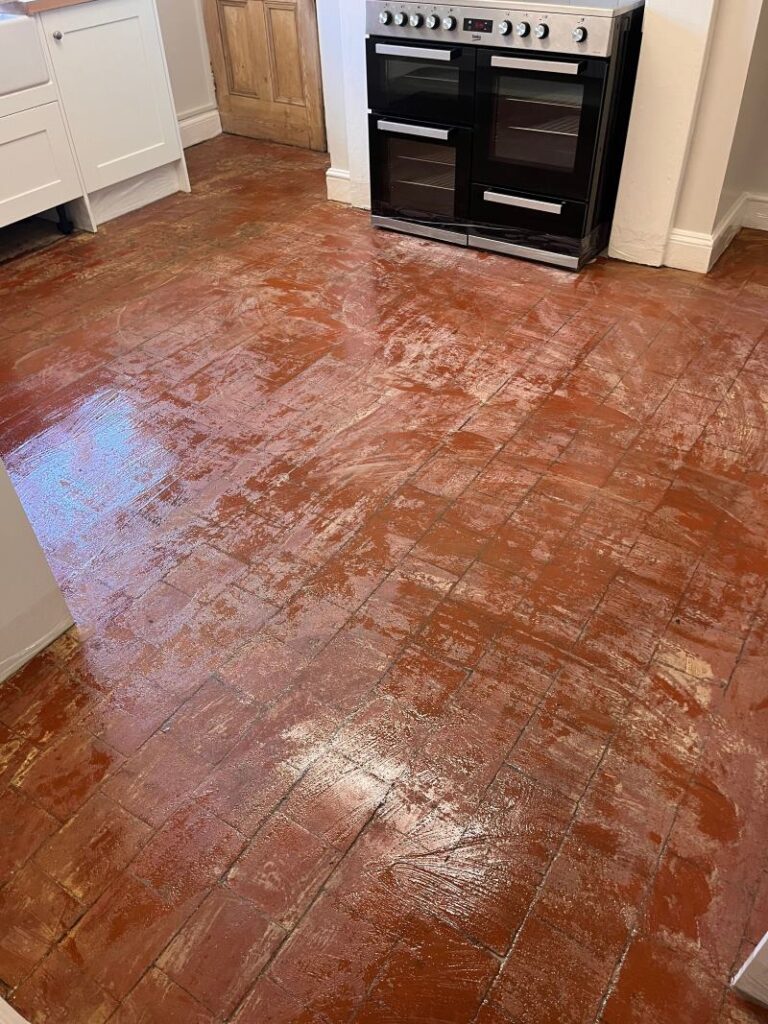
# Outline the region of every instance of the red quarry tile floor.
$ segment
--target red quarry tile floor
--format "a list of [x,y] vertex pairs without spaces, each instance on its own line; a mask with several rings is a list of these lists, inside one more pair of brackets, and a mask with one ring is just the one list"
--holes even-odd
[[324,201],[322,156],[226,137],[189,151],[195,189],[2,269],[0,449],[79,625],[0,689],[0,991],[34,1024],[765,1024],[768,1015],[727,990],[729,975],[768,928],[768,332],[768,235],[745,231],[708,278],[600,260],[580,275],[371,230],[364,215]]

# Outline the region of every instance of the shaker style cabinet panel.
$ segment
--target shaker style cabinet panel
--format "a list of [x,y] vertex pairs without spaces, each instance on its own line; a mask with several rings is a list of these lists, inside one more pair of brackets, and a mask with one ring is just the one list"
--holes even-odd
[[159,30],[152,0],[95,0],[44,13],[41,17],[64,106],[87,191],[93,192],[179,159],[182,154]]
[[81,195],[82,191],[58,102],[54,102],[0,117],[0,227],[69,201]]

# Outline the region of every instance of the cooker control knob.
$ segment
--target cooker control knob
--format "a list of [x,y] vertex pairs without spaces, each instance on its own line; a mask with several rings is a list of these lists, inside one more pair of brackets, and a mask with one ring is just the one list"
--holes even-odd
[[379,20],[382,25],[388,25],[392,20],[392,14],[388,11],[385,10],[379,13]]
[[530,34],[531,28],[530,23],[524,21],[518,23],[515,27],[516,34],[522,38],[526,37]]
[[405,26],[408,22],[408,16],[405,12],[401,12],[396,14],[394,18],[395,24],[400,27]]
[[544,39],[548,37],[549,33],[549,26],[545,23],[539,23],[534,30],[536,37],[540,39]]
[[416,28],[420,27],[423,23],[423,15],[416,13],[411,15],[409,20],[410,26]]
[[435,29],[439,28],[441,23],[440,18],[438,15],[433,14],[428,16],[426,20],[426,24],[429,29]]
[[457,24],[456,18],[452,16],[448,16],[443,19],[442,23],[443,29],[450,31],[455,29]]
[[572,36],[574,40],[578,43],[584,42],[587,38],[588,32],[586,28],[582,26],[577,26],[573,31]]
[[499,23],[498,30],[501,35],[507,35],[511,32],[512,26],[510,22],[505,20]]

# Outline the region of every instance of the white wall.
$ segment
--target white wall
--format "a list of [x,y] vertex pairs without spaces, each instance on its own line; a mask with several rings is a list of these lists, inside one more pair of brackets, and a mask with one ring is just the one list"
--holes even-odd
[[72,625],[72,619],[43,553],[18,499],[5,469],[0,462],[0,681],[10,675]]
[[319,43],[322,56],[322,81],[328,151],[331,158],[331,165],[326,174],[328,198],[349,203],[349,160],[347,136],[342,26],[338,0],[317,0],[317,12]]
[[740,202],[745,204],[741,222],[748,226],[768,229],[768,3],[764,3],[758,27],[733,146],[717,213],[718,221]]
[[762,0],[723,0],[718,9],[689,159],[681,186],[680,200],[675,218],[675,226],[687,231],[710,232],[714,229],[749,68]]
[[156,0],[177,113],[184,145],[191,145],[221,133],[221,123],[219,118],[209,54],[202,15],[202,0]]
[[723,202],[727,174],[746,86],[763,0],[721,0],[715,20],[689,156],[681,184],[679,200],[664,262],[668,265],[705,272],[711,267],[730,242],[741,224],[740,201],[736,209]]
[[370,208],[370,184],[368,163],[367,90],[365,66],[365,3],[361,0],[318,0],[317,8],[326,119],[331,167],[327,177],[329,198],[350,203],[355,207]]
[[[644,21],[644,38],[621,182],[609,252],[616,258],[658,266],[662,264],[675,212],[692,134],[717,0],[647,0]],[[722,0],[727,3],[739,0]]]

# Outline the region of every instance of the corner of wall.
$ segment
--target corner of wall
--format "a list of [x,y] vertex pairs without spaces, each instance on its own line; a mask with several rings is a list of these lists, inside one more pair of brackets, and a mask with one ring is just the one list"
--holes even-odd
[[768,194],[746,193],[744,199],[742,226],[744,227],[768,231]]
[[326,172],[326,184],[327,198],[332,201],[343,203],[349,205],[351,201],[351,189],[350,174],[348,170],[334,167],[330,167]]
[[768,194],[758,194],[743,192],[721,218],[711,234],[675,229],[671,232],[664,256],[664,266],[707,274],[715,265],[742,227],[768,231]]

